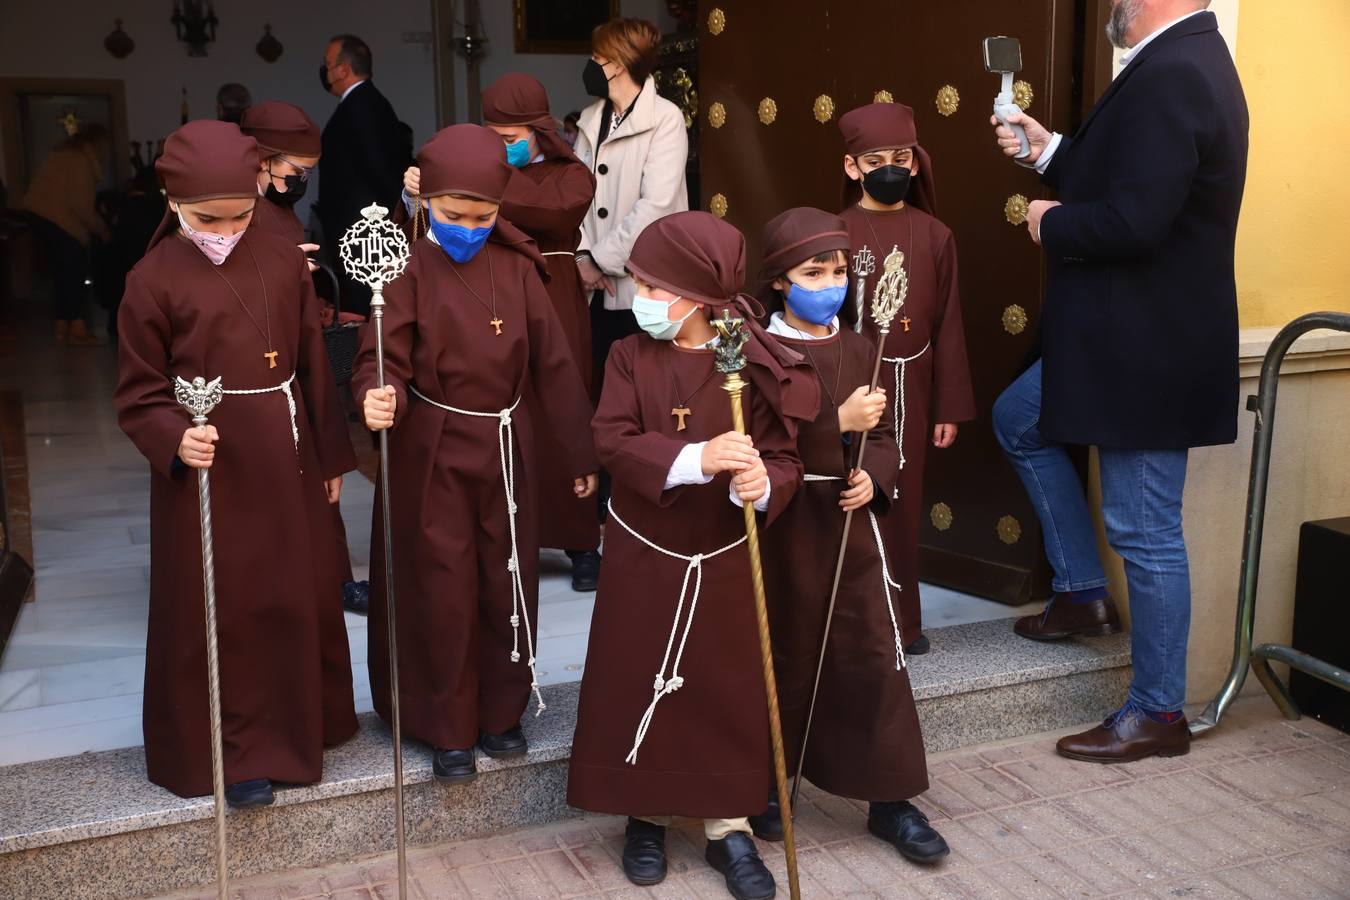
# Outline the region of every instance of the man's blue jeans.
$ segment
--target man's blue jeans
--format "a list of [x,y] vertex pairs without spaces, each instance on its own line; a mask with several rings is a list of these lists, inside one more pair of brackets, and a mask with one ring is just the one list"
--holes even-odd
[[[1182,499],[1187,463],[1187,450],[1135,450],[1098,447],[1105,526],[1110,546],[1124,558],[1132,623],[1133,678],[1129,698],[1146,711],[1169,712],[1181,709],[1185,697],[1186,657],[1190,615],[1190,578],[1182,525]],[[1044,439],[1039,430],[1041,403],[1041,362],[1036,363],[1003,392],[993,407],[993,423],[996,436],[1036,507],[1042,527],[1046,552],[1055,574],[1052,586],[1057,593],[1093,589],[1107,585],[1083,488],[1064,446]]]

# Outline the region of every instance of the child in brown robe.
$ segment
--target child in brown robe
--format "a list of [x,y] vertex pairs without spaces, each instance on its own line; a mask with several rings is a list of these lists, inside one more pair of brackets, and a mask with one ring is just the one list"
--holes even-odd
[[593,429],[601,460],[613,477],[603,570],[594,611],[569,774],[568,803],[581,809],[629,815],[623,862],[625,874],[634,884],[654,884],[666,877],[665,828],[673,815],[704,819],[706,856],[736,897],[771,898],[775,886],[751,838],[746,813],[762,809],[771,776],[765,693],[741,503],[751,502],[771,521],[781,513],[801,482],[801,468],[793,444],[793,420],[814,418],[818,396],[807,372],[792,368],[803,360],[775,344],[754,325],[747,345],[746,436],[733,431],[730,403],[714,365],[712,316],[729,307],[746,308],[737,293],[745,275],[745,242],[739,231],[706,212],[680,212],[655,221],[639,235],[627,265],[639,288],[633,311],[643,331],[613,345]]
[[840,214],[850,233],[852,289],[841,314],[845,322],[875,343],[878,332],[869,312],[873,292],[890,259],[909,287],[906,300],[886,340],[881,382],[888,387],[896,431],[899,475],[892,497],[894,507],[881,529],[892,568],[901,586],[899,611],[905,652],[915,655],[929,651],[928,639],[922,635],[918,569],[918,550],[923,498],[923,472],[926,447],[948,448],[956,440],[957,423],[974,418],[975,411],[959,301],[956,248],[951,231],[935,217],[932,162],[917,140],[913,109],[897,103],[874,103],[849,111],[838,122],[844,139],[844,209]]
[[[897,610],[899,592],[882,547],[881,532],[899,469],[890,405],[883,387],[869,394],[876,344],[840,325],[837,316],[847,289],[849,234],[840,217],[815,209],[797,207],[768,222],[761,244],[764,258],[759,300],[774,311],[767,330],[781,343],[808,358],[824,398],[817,418],[799,429],[797,447],[806,472],[804,485],[764,538],[765,575],[789,775],[795,773],[807,724],[845,512],[854,510],[802,773],[815,785],[837,795],[870,801],[868,828],[915,862],[932,863],[949,853],[947,845],[910,800],[928,788],[925,751],[903,652]],[[775,794],[765,815],[750,817],[757,837],[781,840],[782,825]],[[856,468],[860,432],[867,431],[863,469]]]
[[[544,262],[531,240],[498,213],[511,173],[500,136],[487,128],[463,123],[440,131],[418,152],[421,194],[427,205],[431,231],[415,242],[406,271],[384,291],[385,389],[379,389],[373,327],[367,330],[352,380],[371,430],[389,428],[389,465],[392,511],[403,732],[433,746],[433,774],[444,783],[461,783],[476,777],[475,744],[493,758],[519,756],[528,750],[519,720],[533,692],[544,709],[535,672],[539,511],[528,483],[542,430],[550,429],[579,499],[594,494],[597,464],[589,428],[590,402],[543,283]],[[369,634],[369,669],[375,708],[386,719],[390,712],[383,566],[374,566]],[[372,559],[383,558],[383,530],[378,499],[372,534]],[[549,402],[529,409],[521,397],[537,384],[547,384]]]
[[[257,140],[259,150],[258,189],[264,202],[257,203],[251,227],[272,232],[295,244],[308,254],[318,251],[320,245],[304,242],[305,229],[293,207],[306,193],[309,181],[319,162],[321,151],[321,132],[317,124],[299,107],[279,101],[267,101],[250,107],[244,111],[240,127],[243,133]],[[369,582],[355,580],[349,554],[345,525],[339,503],[331,506],[335,541],[334,556],[340,578],[343,607],[349,611],[362,615],[367,614]],[[318,266],[312,261],[307,264],[313,272]],[[339,387],[340,397],[346,389]]]
[[[151,463],[151,582],[144,721],[149,779],[185,797],[212,792],[198,492],[193,468],[210,468],[227,798],[235,807],[271,803],[273,782],[310,783],[321,779],[323,747],[342,741],[356,730],[347,636],[340,609],[331,600],[338,588],[332,557],[330,504],[339,498],[342,474],[356,465],[320,333],[317,303],[303,256],[292,242],[249,226],[258,200],[256,142],[229,123],[197,120],[171,134],[156,168],[168,195],[169,209],[144,258],[131,270],[119,314],[119,379],[114,399],[121,427]],[[225,397],[198,429],[175,399],[174,379],[221,378]]]
[[[514,71],[501,77],[482,92],[483,123],[501,136],[513,171],[502,200],[501,214],[535,241],[547,264],[549,276],[546,287],[587,390],[591,392],[593,365],[588,301],[573,257],[581,238],[580,227],[595,194],[595,178],[557,132],[545,88],[535,77]],[[565,550],[572,563],[572,587],[578,591],[594,591],[598,585],[600,530],[595,497],[578,500],[571,475],[551,433],[539,434],[540,452],[536,454],[535,498],[540,510],[540,547]],[[418,195],[421,172],[415,166],[405,173],[405,197]],[[549,401],[549,387],[543,384],[540,395],[526,397],[532,407]]]

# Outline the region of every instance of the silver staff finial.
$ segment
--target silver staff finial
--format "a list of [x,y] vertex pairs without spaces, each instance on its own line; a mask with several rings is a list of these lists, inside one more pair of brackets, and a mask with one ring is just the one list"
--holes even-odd
[[190,383],[179,376],[175,378],[174,390],[177,401],[192,414],[194,423],[199,426],[205,423],[207,416],[224,399],[220,376],[208,383],[202,376],[196,376]]
[[372,204],[361,211],[362,218],[348,229],[339,242],[340,257],[347,272],[352,278],[379,294],[387,284],[401,275],[410,257],[410,248],[402,230],[387,218],[388,210],[377,204]]
[[904,267],[904,253],[893,245],[892,251],[884,258],[882,275],[878,280],[874,289],[872,308],[872,316],[882,334],[889,333],[892,322],[905,303],[909,285],[908,277]]

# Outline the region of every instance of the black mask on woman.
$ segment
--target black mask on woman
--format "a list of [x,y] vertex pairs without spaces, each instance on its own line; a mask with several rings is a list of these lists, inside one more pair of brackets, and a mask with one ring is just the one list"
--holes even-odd
[[282,192],[277,189],[274,181],[269,180],[265,193],[265,198],[269,201],[284,207],[293,207],[305,194],[308,182],[299,175],[286,175],[281,177],[286,187],[286,191]]
[[905,199],[911,182],[912,172],[908,166],[886,165],[877,168],[863,174],[862,182],[864,191],[874,200],[883,205],[893,205]]
[[601,99],[607,99],[609,95],[609,81],[602,66],[593,59],[588,59],[584,67],[582,75],[583,85],[588,95]]

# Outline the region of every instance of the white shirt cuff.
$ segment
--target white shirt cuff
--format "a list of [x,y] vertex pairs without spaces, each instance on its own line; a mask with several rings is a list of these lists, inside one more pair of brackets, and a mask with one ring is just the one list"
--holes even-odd
[[668,490],[681,485],[709,484],[713,477],[704,475],[701,466],[701,454],[706,442],[688,443],[678,454],[667,475],[664,489]]
[[1038,159],[1034,167],[1038,174],[1044,174],[1050,166],[1053,156],[1062,142],[1062,133],[1054,132],[1047,146]]
[[[771,482],[768,482],[763,496],[754,503],[754,509],[759,512],[766,512],[769,505],[771,493]],[[743,503],[736,493],[734,483],[729,490],[731,502],[739,507],[743,507]]]

